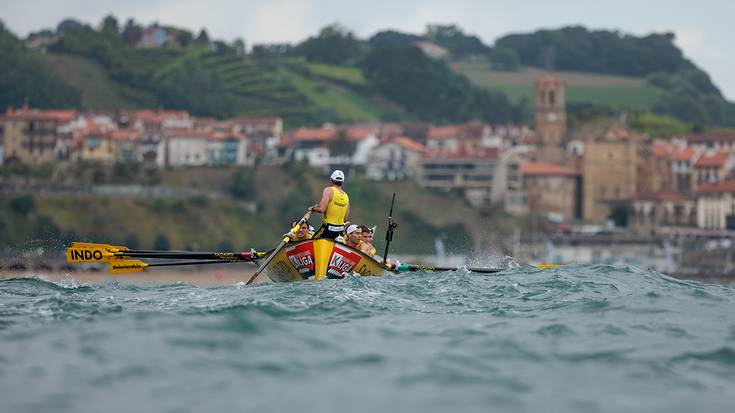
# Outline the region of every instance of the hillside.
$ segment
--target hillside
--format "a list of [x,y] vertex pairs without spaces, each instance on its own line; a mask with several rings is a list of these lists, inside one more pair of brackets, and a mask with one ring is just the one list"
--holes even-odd
[[[159,177],[162,187],[170,189],[183,188],[200,193],[182,198],[161,198],[142,196],[105,196],[86,194],[17,195],[4,197],[0,202],[0,250],[5,246],[17,251],[24,251],[40,246],[59,248],[72,240],[90,240],[129,244],[142,248],[153,248],[158,237],[165,236],[171,248],[178,249],[192,248],[208,250],[235,248],[271,248],[287,228],[290,220],[301,216],[307,207],[317,201],[324,183],[323,175],[312,171],[296,174],[287,167],[263,166],[258,168],[254,176],[255,197],[251,199],[258,206],[254,212],[247,203],[234,199],[227,193],[234,169],[187,169],[163,172]],[[434,239],[443,238],[450,252],[468,252],[479,239],[500,246],[499,238],[512,232],[518,222],[506,216],[491,216],[469,207],[461,199],[420,189],[412,182],[379,183],[355,179],[348,184],[352,207],[351,221],[378,226],[378,245],[384,245],[382,240],[391,194],[397,192],[395,220],[401,224],[395,239],[395,251],[402,253],[430,253],[434,251]],[[321,220],[315,217],[311,223],[316,227]],[[471,225],[482,220],[483,226]]]
[[578,72],[550,71],[528,66],[524,66],[517,71],[494,71],[488,62],[476,62],[462,61],[451,64],[453,69],[469,78],[475,85],[492,90],[505,93],[511,100],[518,102],[523,98],[533,101],[534,85],[535,81],[544,75],[552,73],[567,84],[567,101],[573,103],[590,103],[615,107],[644,110],[652,110],[665,92],[651,85],[643,78],[630,77]]
[[[161,107],[186,110],[195,115],[220,117],[276,115],[284,118],[287,128],[333,122],[422,120],[437,123],[456,123],[474,120],[489,122],[529,122],[532,117],[530,100],[534,78],[551,71],[567,81],[571,115],[596,106],[593,111],[613,112],[622,109],[651,112],[701,126],[718,127],[735,126],[735,104],[726,101],[711,79],[675,46],[673,34],[661,33],[639,36],[574,27],[503,36],[492,47],[455,25],[429,25],[423,34],[410,34],[387,30],[363,40],[337,23],[326,27],[298,44],[254,45],[248,54],[241,39],[231,43],[210,39],[204,30],[197,35],[179,28],[165,27],[175,40],[160,47],[137,47],[143,27],[130,19],[122,29],[113,16],[107,16],[98,27],[67,20],[56,29],[43,32],[53,37],[46,53],[26,49],[21,41],[2,27],[0,42],[4,58],[0,63],[0,104],[17,107],[27,102],[36,107],[80,107],[92,110],[114,110],[124,107]],[[448,61],[429,59],[411,45],[417,40],[432,41],[448,50]],[[41,32],[29,35],[36,40]]]

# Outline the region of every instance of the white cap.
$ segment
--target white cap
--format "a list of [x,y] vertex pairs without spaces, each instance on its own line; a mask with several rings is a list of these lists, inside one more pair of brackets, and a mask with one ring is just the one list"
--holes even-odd
[[310,225],[309,226],[309,232],[314,233],[315,231],[314,227]]
[[346,232],[348,235],[355,231],[359,229],[359,226],[354,224],[352,225],[351,225],[347,228]]
[[343,172],[340,170],[334,170],[330,177],[331,180],[339,182],[344,182],[345,177]]

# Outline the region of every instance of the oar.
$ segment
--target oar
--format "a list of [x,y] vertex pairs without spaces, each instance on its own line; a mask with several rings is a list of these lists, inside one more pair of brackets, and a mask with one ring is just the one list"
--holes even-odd
[[311,214],[311,211],[307,211],[307,212],[287,234],[285,234],[282,240],[277,247],[273,249],[271,253],[261,265],[251,278],[246,282],[246,285],[250,285],[262,272],[287,243],[289,243],[294,235],[299,231],[300,227],[306,223]]
[[110,273],[117,274],[140,272],[149,267],[178,266],[214,264],[228,263],[229,262],[216,260],[206,261],[191,261],[179,262],[157,263],[148,263],[138,260],[128,260],[122,259],[108,262],[108,268]]
[[[508,269],[496,268],[461,267],[443,267],[419,265],[403,264],[391,268],[399,272],[434,272],[457,271],[461,270],[479,273],[499,273]],[[543,269],[554,268],[560,266],[557,264],[544,264],[535,266],[536,268]]]
[[218,260],[221,262],[252,262],[267,255],[267,252],[258,252],[253,250],[244,252],[199,252],[177,251],[135,250],[130,250],[123,246],[113,246],[108,244],[82,243],[75,242],[66,251],[67,262],[107,262],[118,257],[174,259],[211,260]]

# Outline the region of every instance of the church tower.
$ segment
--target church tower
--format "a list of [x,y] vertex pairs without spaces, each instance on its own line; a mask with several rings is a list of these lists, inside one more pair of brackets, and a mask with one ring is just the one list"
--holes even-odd
[[566,133],[565,84],[554,76],[544,76],[537,81],[535,86],[535,128],[537,137],[538,155],[538,160],[557,164],[563,164],[565,160],[564,138]]

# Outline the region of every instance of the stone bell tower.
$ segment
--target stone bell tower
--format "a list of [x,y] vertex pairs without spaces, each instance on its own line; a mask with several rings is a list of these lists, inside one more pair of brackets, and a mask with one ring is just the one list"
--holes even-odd
[[562,165],[565,161],[566,112],[565,107],[565,84],[554,76],[544,76],[537,81],[535,87],[535,128],[537,137],[538,153],[538,160]]

